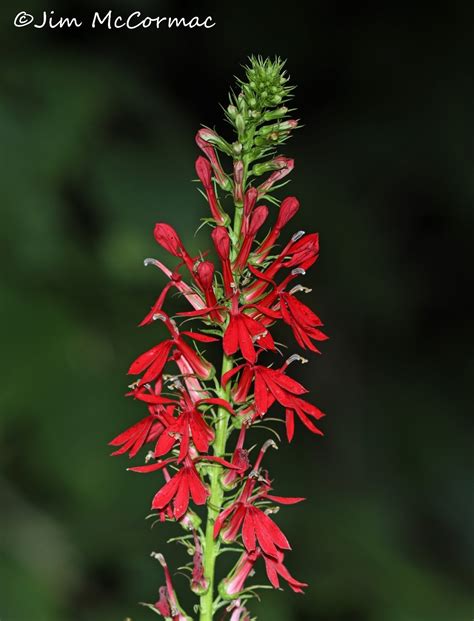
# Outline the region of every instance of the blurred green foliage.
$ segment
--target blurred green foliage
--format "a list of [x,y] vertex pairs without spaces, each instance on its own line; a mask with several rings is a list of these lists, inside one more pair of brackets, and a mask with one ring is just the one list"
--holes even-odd
[[[191,182],[196,149],[192,138],[200,123],[222,127],[218,101],[223,102],[233,75],[249,53],[281,54],[298,86],[295,102],[305,126],[285,149],[298,163],[290,188],[304,205],[294,227],[320,230],[323,252],[311,278],[311,302],[325,321],[330,338],[323,356],[300,370],[300,379],[313,389],[314,401],[327,411],[325,439],[313,438],[299,428],[294,444],[268,457],[278,493],[308,496],[305,504],[282,512],[277,518],[295,547],[287,563],[296,576],[312,584],[306,596],[265,592],[258,618],[275,621],[459,621],[472,617],[471,577],[473,552],[470,417],[472,355],[467,343],[469,270],[472,259],[473,182],[472,161],[472,12],[468,4],[452,7],[452,14],[374,7],[344,12],[317,2],[312,22],[302,2],[287,16],[268,6],[252,4],[251,12],[208,2],[198,12],[213,15],[219,25],[209,32],[55,32],[13,29],[11,19],[18,10],[43,11],[38,1],[27,7],[1,7],[3,54],[0,71],[0,132],[3,156],[0,172],[1,446],[0,500],[1,504],[0,617],[4,621],[96,621],[150,618],[135,602],[153,600],[163,576],[157,563],[147,557],[151,550],[164,550],[171,564],[179,566],[179,553],[163,544],[173,531],[167,526],[151,530],[144,520],[156,482],[125,472],[126,461],[108,458],[107,441],[140,415],[139,405],[123,399],[128,361],[159,338],[155,327],[141,331],[134,329],[164,284],[160,275],[142,267],[143,257],[160,255],[151,235],[154,222],[163,219],[176,226],[191,251],[207,247],[205,231],[193,237],[205,205]],[[195,14],[190,4],[142,2],[148,14]],[[56,6],[56,14],[73,15],[101,8],[100,3]],[[176,576],[176,583],[186,592],[186,579]],[[131,8],[117,2],[116,9],[128,14]]]

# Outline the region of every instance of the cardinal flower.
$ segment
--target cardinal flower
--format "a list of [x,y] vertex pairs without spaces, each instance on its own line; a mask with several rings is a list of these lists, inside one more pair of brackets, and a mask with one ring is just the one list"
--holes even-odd
[[298,286],[288,293],[282,292],[279,297],[280,303],[280,309],[283,320],[291,327],[296,340],[302,348],[311,350],[319,353],[319,351],[314,345],[312,340],[321,341],[327,340],[328,337],[319,329],[323,324],[319,317],[307,306],[295,297],[294,293],[299,290]]
[[[217,306],[217,301],[214,289],[214,273],[215,269],[213,263],[209,261],[203,261],[196,267],[196,279],[204,294],[207,307],[213,308]],[[214,321],[221,322],[223,318],[222,314],[217,310],[212,310],[209,315]]]
[[231,296],[233,293],[234,279],[230,262],[230,251],[231,243],[229,235],[226,228],[217,226],[211,234],[213,242],[222,265],[222,269],[224,285],[226,296]]
[[258,196],[258,191],[255,187],[250,187],[246,192],[244,197],[243,212],[241,235],[244,236],[247,234],[251,215],[255,206]]
[[294,419],[295,413],[307,428],[314,433],[322,436],[322,432],[310,419],[319,420],[324,416],[323,412],[313,405],[304,400],[299,396],[308,392],[300,383],[285,374],[286,367],[279,369],[274,369],[258,365],[244,364],[236,367],[223,376],[224,386],[235,375],[242,370],[241,378],[234,392],[234,401],[239,402],[246,402],[252,382],[254,380],[254,411],[256,416],[264,416],[271,406],[276,401],[285,408],[287,436],[289,441],[293,440],[294,432]]
[[208,343],[217,340],[217,339],[208,335],[188,331],[184,331],[180,333],[175,323],[164,313],[160,313],[154,317],[163,321],[171,334],[171,338],[165,340],[139,356],[130,366],[128,373],[134,375],[144,374],[139,382],[140,386],[152,381],[161,374],[166,363],[173,348],[177,348],[190,365],[194,373],[201,379],[209,379],[212,375],[214,371],[213,366],[196,353],[184,340],[181,336],[185,335],[197,341]]
[[274,588],[280,588],[279,577],[283,578],[295,593],[303,593],[303,589],[309,585],[298,580],[293,577],[283,563],[284,557],[284,553],[278,553],[277,558],[264,556],[266,555],[258,547],[255,552],[250,553],[244,552],[230,575],[219,584],[219,593],[223,599],[232,599],[238,597],[240,593],[244,590],[246,581],[254,572],[254,566],[259,557],[263,557],[265,563],[265,567],[268,579]]
[[304,273],[317,259],[319,255],[319,237],[317,233],[305,235],[304,231],[300,231],[294,235],[275,260],[270,263],[263,273],[264,281],[254,282],[244,289],[244,297],[248,302],[253,301],[261,297],[278,272],[283,268],[292,269],[299,268]]
[[239,350],[247,361],[254,363],[256,359],[255,343],[258,342],[258,348],[274,350],[275,346],[273,339],[265,325],[250,316],[246,311],[247,307],[238,305],[238,295],[233,295],[229,323],[225,331],[223,339],[223,348],[225,353],[229,356],[234,354]]
[[128,453],[131,459],[137,454],[144,444],[158,440],[174,419],[169,409],[164,408],[159,414],[150,414],[136,423],[109,442],[110,446],[121,447],[111,454],[118,455]]
[[253,469],[254,476],[248,478],[238,499],[230,504],[217,518],[214,527],[214,537],[217,537],[222,529],[222,537],[225,542],[233,542],[241,531],[244,546],[249,553],[255,552],[258,545],[265,554],[277,558],[278,551],[291,549],[289,542],[283,533],[262,509],[255,505],[263,500],[289,505],[301,502],[304,498],[285,498],[269,494],[270,485],[266,482],[254,493],[257,482],[257,474],[264,454],[268,447],[275,444],[270,440],[262,447]]
[[280,552],[276,558],[263,555],[267,576],[270,582],[274,588],[279,589],[280,587],[279,577],[283,578],[294,592],[299,593],[303,593],[303,589],[307,587],[309,584],[296,580],[290,573],[283,563],[284,558],[284,554]]
[[237,258],[234,264],[234,269],[241,270],[246,264],[253,242],[258,231],[264,223],[268,215],[268,207],[261,205],[254,210],[249,223],[248,232],[244,235],[241,247]]
[[[204,456],[193,458],[189,455],[187,455],[181,467],[177,472],[153,497],[151,509],[164,510],[168,505],[172,504],[173,515],[176,520],[180,520],[187,512],[191,498],[196,505],[201,505],[205,504],[210,492],[207,487],[203,482],[196,468],[196,464],[203,460],[210,462],[214,462],[229,468],[235,468],[232,464],[221,458],[213,456]],[[162,469],[171,463],[177,462],[177,458],[172,457],[162,461],[159,461],[153,464],[129,468],[130,471],[141,473],[149,473]]]
[[283,156],[280,156],[272,160],[273,167],[277,169],[270,175],[266,181],[261,184],[258,188],[259,196],[261,197],[267,193],[272,187],[276,183],[282,179],[286,176],[293,170],[294,166],[294,160]]
[[154,232],[154,236],[157,243],[174,256],[180,258],[186,265],[192,274],[195,262],[189,255],[185,249],[183,244],[179,236],[172,226],[171,226],[166,223],[160,222],[155,225]]
[[257,263],[261,263],[267,255],[279,237],[282,230],[295,215],[299,208],[299,202],[294,196],[289,196],[283,200],[280,206],[278,216],[275,225],[260,246],[256,254],[258,254]]
[[153,608],[163,617],[168,620],[175,621],[193,621],[183,611],[179,604],[167,564],[162,554],[152,553],[152,557],[156,558],[164,569],[166,586],[159,587],[159,600],[154,604]]
[[228,190],[230,186],[230,181],[224,172],[217,156],[213,145],[218,143],[223,140],[213,131],[206,128],[202,128],[197,133],[195,139],[197,144],[209,159],[214,171],[215,176],[218,183],[224,190]]
[[208,588],[208,582],[204,576],[203,557],[203,552],[201,543],[197,532],[193,529],[194,547],[193,562],[191,584],[191,588],[194,593],[201,594],[205,592]]

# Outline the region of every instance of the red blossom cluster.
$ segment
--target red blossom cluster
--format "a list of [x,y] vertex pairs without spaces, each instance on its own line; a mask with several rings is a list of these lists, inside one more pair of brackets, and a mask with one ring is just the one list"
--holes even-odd
[[[324,414],[306,399],[307,389],[289,375],[289,364],[304,359],[296,353],[275,367],[261,361],[267,352],[281,355],[274,338],[274,327],[279,321],[289,326],[298,347],[318,353],[316,343],[326,339],[320,319],[297,295],[310,290],[295,282],[303,277],[319,256],[319,241],[317,233],[291,232],[280,246],[278,241],[299,209],[299,200],[289,195],[278,205],[271,193],[294,166],[293,160],[282,156],[273,157],[261,170],[270,173],[266,179],[256,184],[260,169],[251,174],[244,160],[234,156],[233,174],[226,174],[217,155],[222,140],[213,130],[201,129],[195,139],[204,154],[196,159],[196,170],[210,208],[211,239],[217,262],[209,260],[206,253],[191,257],[174,228],[164,222],[157,223],[153,234],[158,245],[179,261],[172,269],[153,258],[144,263],[156,266],[169,280],[140,325],[146,326],[160,320],[168,336],[135,359],[128,370],[136,378],[128,394],[146,407],[146,415],[111,441],[115,455],[127,454],[132,458],[146,447],[145,463],[128,469],[141,473],[156,472],[161,479],[151,505],[159,520],[176,520],[193,535],[185,538],[192,554],[191,588],[202,596],[213,590],[215,562],[219,549],[229,543],[243,552],[233,571],[219,584],[219,600],[231,602],[228,609],[232,621],[251,619],[241,598],[258,559],[262,559],[269,582],[277,589],[282,578],[298,594],[308,585],[295,579],[284,565],[285,554],[292,547],[271,516],[277,505],[291,505],[305,499],[274,496],[268,472],[262,469],[263,453],[275,443],[270,439],[262,446],[253,464],[244,442],[251,427],[262,423],[274,403],[282,406],[288,441],[294,438],[295,416],[311,433],[322,434],[316,423]],[[165,570],[166,582],[153,609],[167,619],[189,620],[178,604],[167,565],[161,555],[157,556]],[[164,309],[169,290],[176,289],[191,307],[170,317]],[[200,349],[203,345],[223,351],[222,371],[218,373]],[[231,196],[236,207],[233,222],[221,205],[218,190]],[[191,505],[207,506],[206,530]],[[204,614],[205,599],[201,599],[201,619],[211,619],[213,612]],[[232,451],[226,446],[233,432],[238,434]],[[298,122],[286,121],[285,132],[289,132]],[[200,322],[195,330],[185,329],[192,320]]]

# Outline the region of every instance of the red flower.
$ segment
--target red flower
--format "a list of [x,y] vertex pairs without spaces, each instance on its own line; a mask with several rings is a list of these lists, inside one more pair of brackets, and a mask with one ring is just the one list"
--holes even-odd
[[228,232],[225,227],[218,226],[212,231],[211,236],[218,255],[222,265],[224,285],[226,296],[231,296],[233,292],[233,288],[234,280],[230,263],[230,248],[231,244]]
[[247,307],[238,305],[238,296],[234,295],[232,299],[232,304],[229,323],[224,334],[223,341],[223,347],[225,354],[229,356],[234,354],[239,350],[247,361],[254,363],[256,359],[255,341],[261,349],[275,349],[274,341],[267,329],[264,325],[244,312]]
[[250,187],[246,192],[244,197],[243,214],[241,233],[242,237],[247,234],[250,217],[253,210],[258,197],[258,191],[255,187]]
[[191,587],[192,591],[200,595],[206,592],[208,587],[208,582],[204,576],[203,557],[202,545],[196,530],[193,530],[194,544],[193,566],[192,570]]
[[276,170],[270,175],[266,181],[261,184],[258,188],[259,197],[264,196],[272,187],[276,183],[289,174],[294,169],[294,160],[283,156],[279,156],[274,158],[271,163]]
[[197,132],[195,139],[197,144],[209,159],[212,165],[216,179],[220,186],[224,189],[229,189],[229,180],[225,174],[220,164],[213,146],[211,145],[220,140],[220,139],[216,133],[206,128],[203,128]]
[[290,573],[283,563],[284,557],[284,553],[279,553],[276,558],[272,557],[267,557],[258,547],[255,552],[250,553],[244,552],[240,558],[236,566],[228,578],[224,579],[221,583],[219,589],[223,597],[228,598],[233,598],[239,595],[245,587],[245,583],[248,577],[253,573],[255,564],[258,558],[263,556],[265,563],[266,572],[269,580],[274,588],[280,588],[279,577],[287,581],[291,589],[297,593],[303,593],[303,589],[308,586],[306,583],[296,580]]
[[271,231],[264,240],[258,249],[258,255],[257,262],[262,262],[265,257],[266,257],[278,238],[282,230],[294,216],[297,212],[299,208],[299,201],[294,197],[290,196],[285,198],[281,203],[276,223]]
[[242,190],[243,178],[244,166],[242,160],[236,160],[234,163],[234,201],[237,203],[243,203],[243,188]]
[[[209,261],[204,261],[199,263],[196,269],[196,279],[200,287],[204,293],[207,307],[213,308],[217,306],[217,301],[213,286],[214,280],[214,265]],[[210,312],[210,317],[217,322],[221,322],[223,317],[217,309]]]
[[194,340],[205,342],[209,342],[216,341],[216,338],[206,335],[193,332],[184,331],[180,333],[173,321],[168,318],[163,312],[158,318],[162,319],[173,337],[160,343],[138,357],[131,365],[128,372],[129,374],[138,375],[145,371],[139,383],[140,386],[152,381],[161,374],[173,347],[176,347],[187,361],[196,375],[202,379],[208,379],[212,376],[214,369],[212,365],[201,357],[183,340],[182,335],[186,335]]
[[174,229],[174,228],[166,223],[156,223],[154,230],[155,241],[171,254],[176,257],[181,258],[188,268],[191,273],[193,273],[194,261],[189,255],[185,249],[179,236]]
[[276,558],[270,557],[263,555],[264,558],[267,576],[270,582],[274,588],[278,589],[280,588],[279,577],[283,578],[289,585],[292,590],[297,593],[303,593],[303,589],[307,587],[309,584],[296,580],[290,573],[283,563],[284,558],[284,554],[280,552]]
[[242,244],[237,258],[234,264],[235,269],[241,270],[246,264],[253,242],[258,231],[264,223],[268,215],[268,207],[261,205],[254,210],[249,224],[248,231],[243,237]]
[[166,562],[162,554],[152,553],[152,557],[156,558],[163,567],[165,575],[166,586],[160,587],[159,592],[159,600],[154,604],[154,608],[160,615],[168,620],[175,621],[190,621],[189,617],[185,615],[180,606],[172,583],[171,576]]
[[202,156],[199,156],[196,161],[195,166],[196,172],[203,185],[205,190],[212,215],[217,224],[222,225],[226,223],[227,219],[219,206],[212,182],[212,167],[208,160]]
[[130,458],[134,457],[139,451],[145,443],[155,441],[161,437],[169,422],[173,418],[169,410],[165,409],[159,414],[150,414],[120,434],[108,443],[112,446],[120,446],[119,449],[112,453],[113,456],[123,454],[128,452]]
[[319,353],[319,350],[313,344],[311,339],[318,341],[323,341],[329,338],[318,328],[323,325],[320,319],[310,308],[294,297],[292,290],[288,293],[283,292],[279,295],[280,305],[280,309],[283,320],[292,328],[294,335],[298,343],[302,348],[311,350]]
[[[267,514],[255,505],[258,501],[267,500],[281,504],[293,504],[301,502],[304,498],[287,498],[269,495],[270,485],[265,482],[255,494],[253,493],[257,482],[257,475],[248,478],[239,497],[217,517],[214,528],[214,537],[217,537],[222,529],[222,537],[225,542],[233,542],[241,531],[244,545],[248,553],[256,552],[257,544],[266,555],[276,557],[279,551],[292,549],[289,542],[277,525],[269,518]],[[257,473],[266,450],[270,446],[275,446],[271,440],[264,444],[254,465],[253,472]]]
[[265,291],[281,268],[285,268],[300,269],[302,274],[315,262],[319,255],[319,237],[317,233],[306,235],[302,230],[293,236],[290,241],[281,252],[279,256],[274,260],[260,276],[260,281],[254,282],[244,289],[244,297],[249,302],[258,299]]
[[[190,498],[198,505],[204,505],[209,495],[209,491],[202,481],[196,469],[195,464],[201,460],[212,461],[233,469],[233,465],[221,458],[210,456],[205,456],[193,459],[188,455],[185,459],[183,465],[173,477],[156,493],[152,501],[152,509],[163,510],[170,505],[172,506],[173,514],[176,520],[180,520],[186,513],[188,509]],[[149,473],[163,468],[178,459],[174,458],[169,458],[154,464],[129,468],[130,471],[142,473]]]
[[[147,258],[144,262],[145,266],[149,265],[153,265],[159,268],[166,276],[172,280],[173,286],[181,292],[195,309],[200,309],[204,307],[203,299],[187,284],[182,281],[181,275],[177,272],[173,272],[170,270],[158,260],[151,258]],[[157,301],[143,321],[139,324],[140,326],[148,324],[154,320],[154,316],[161,308],[163,302],[162,295],[160,295]],[[166,292],[168,290],[165,285]]]
[[243,403],[247,400],[252,380],[254,380],[254,411],[256,416],[264,416],[273,403],[277,400],[285,409],[287,436],[290,443],[294,435],[294,415],[296,414],[307,428],[315,434],[323,435],[321,430],[315,426],[311,419],[319,420],[325,415],[315,406],[299,397],[308,391],[299,383],[285,374],[285,366],[278,370],[258,365],[245,364],[236,367],[223,376],[222,381],[224,386],[237,372],[242,371],[240,380],[234,392],[234,401]]

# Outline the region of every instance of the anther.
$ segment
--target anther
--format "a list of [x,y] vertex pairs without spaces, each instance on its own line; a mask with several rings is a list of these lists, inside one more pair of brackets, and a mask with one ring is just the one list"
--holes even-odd
[[301,275],[305,275],[306,273],[306,272],[303,268],[297,267],[299,268],[296,268],[291,271],[291,275],[296,275],[294,276]]
[[305,235],[305,231],[301,230],[300,230],[292,236],[291,241],[294,242],[298,241],[299,239]]
[[154,266],[158,267],[158,262],[156,259],[152,258],[147,258],[145,259],[144,260],[144,266],[146,267],[150,265],[154,265]]
[[301,363],[301,364],[305,364],[309,361],[298,354],[293,354],[286,360],[285,365],[288,366],[293,362],[297,361]]
[[308,288],[298,284],[289,291],[289,292],[291,295],[299,291],[306,293],[309,293],[313,290],[310,288]]
[[167,565],[163,555],[160,553],[155,552],[151,552],[150,556],[155,559],[159,561],[160,564],[164,567],[168,566]]

